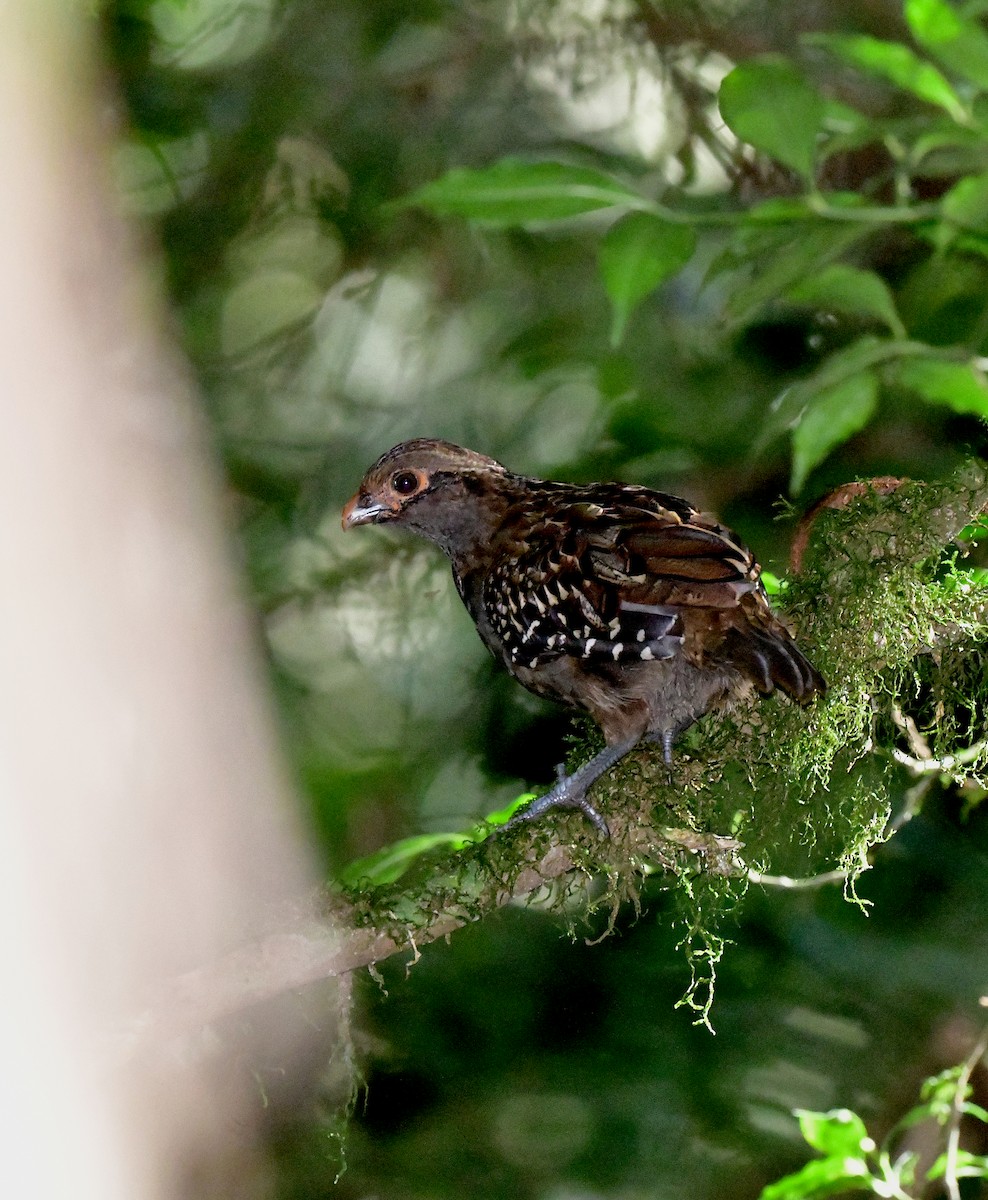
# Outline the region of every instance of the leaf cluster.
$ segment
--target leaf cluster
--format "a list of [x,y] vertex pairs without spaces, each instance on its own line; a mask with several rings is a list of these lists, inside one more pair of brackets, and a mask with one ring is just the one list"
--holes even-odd
[[[823,1112],[795,1111],[804,1140],[821,1155],[799,1170],[763,1188],[759,1200],[815,1200],[836,1194],[864,1194],[906,1200],[925,1194],[925,1185],[941,1180],[952,1198],[960,1195],[959,1180],[988,1180],[988,1156],[971,1153],[957,1145],[958,1124],[963,1117],[978,1125],[988,1125],[988,1111],[971,1100],[970,1072],[985,1051],[984,1039],[968,1061],[925,1080],[918,1103],[896,1123],[879,1145],[871,1138],[861,1117],[846,1108]],[[938,1130],[939,1149],[932,1162],[922,1163],[919,1151],[909,1148],[906,1136],[919,1125],[931,1125]]]
[[[840,323],[842,337],[815,369],[779,395],[757,441],[762,448],[787,432],[792,440],[791,489],[797,493],[824,458],[874,420],[883,397],[904,397],[981,418],[988,418],[988,394],[981,357],[988,332],[988,312],[982,299],[988,247],[988,37],[971,5],[957,9],[943,0],[906,0],[903,15],[914,45],[861,35],[807,35],[797,56],[766,55],[739,64],[722,81],[717,100],[739,164],[752,156],[771,159],[786,177],[785,196],[721,206],[665,182],[570,161],[507,157],[481,168],[456,168],[421,187],[400,203],[493,229],[526,228],[543,234],[588,231],[596,240],[600,279],[611,303],[611,346],[621,345],[636,309],[662,284],[697,268],[701,233],[719,234],[721,250],[704,270],[705,285],[723,292],[727,320],[737,326],[777,307],[809,312],[819,324]],[[811,76],[840,68],[870,87],[871,106],[837,97]],[[834,183],[841,162],[868,150],[880,165],[853,192]],[[949,341],[936,330],[936,311],[948,305],[974,310]],[[957,284],[953,295],[920,294],[932,275],[959,280],[973,261],[968,284]],[[893,262],[883,262],[881,246],[896,238]],[[874,89],[883,97],[875,113]]]

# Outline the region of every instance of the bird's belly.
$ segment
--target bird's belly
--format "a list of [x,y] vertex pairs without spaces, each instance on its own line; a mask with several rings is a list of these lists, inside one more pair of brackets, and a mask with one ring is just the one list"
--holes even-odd
[[696,666],[680,654],[671,658],[645,663],[611,667],[606,664],[590,665],[578,659],[563,657],[543,665],[536,671],[517,666],[512,670],[516,678],[528,689],[538,694],[587,711],[601,727],[608,741],[622,740],[635,732],[680,732],[708,711],[743,689],[744,683],[739,673],[727,667]]

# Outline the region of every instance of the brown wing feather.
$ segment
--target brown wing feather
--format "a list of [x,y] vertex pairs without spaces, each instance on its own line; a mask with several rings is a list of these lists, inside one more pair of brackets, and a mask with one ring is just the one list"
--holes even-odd
[[759,568],[749,550],[727,529],[703,517],[680,500],[675,509],[662,505],[660,494],[637,491],[633,507],[606,486],[580,490],[572,504],[561,504],[557,488],[553,506],[524,505],[506,519],[502,535],[524,551],[498,559],[503,565],[491,573],[484,588],[485,610],[512,663],[532,667],[565,656],[592,663],[624,663],[667,659],[679,654],[698,665],[724,665],[740,671],[763,693],[778,686],[802,702],[822,688],[822,681],[770,609],[759,579]]

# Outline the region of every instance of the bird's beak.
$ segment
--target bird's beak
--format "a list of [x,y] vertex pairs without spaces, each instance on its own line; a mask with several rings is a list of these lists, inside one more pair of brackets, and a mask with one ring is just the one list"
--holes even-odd
[[346,530],[354,526],[376,522],[391,511],[387,506],[368,497],[358,492],[346,504],[342,513],[342,528]]

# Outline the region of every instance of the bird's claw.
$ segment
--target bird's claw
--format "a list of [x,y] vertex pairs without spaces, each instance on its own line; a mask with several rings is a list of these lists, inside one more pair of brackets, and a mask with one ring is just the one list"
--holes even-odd
[[609,826],[604,818],[585,796],[579,800],[573,802],[573,806],[579,808],[603,837],[608,839],[611,837]]
[[576,795],[569,794],[560,785],[565,784],[568,778],[564,775],[557,785],[550,791],[532,801],[512,815],[510,819],[501,826],[501,832],[507,831],[520,825],[539,818],[552,808],[579,809],[600,833],[606,838],[611,837],[608,823],[584,794]]

